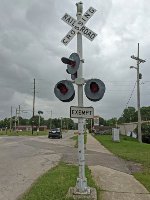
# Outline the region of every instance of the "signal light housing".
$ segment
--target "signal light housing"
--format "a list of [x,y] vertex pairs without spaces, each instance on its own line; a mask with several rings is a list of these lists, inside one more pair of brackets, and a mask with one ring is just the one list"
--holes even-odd
[[59,81],[55,86],[54,91],[55,95],[60,101],[65,102],[69,102],[73,100],[75,95],[75,92],[74,87],[71,81],[65,80],[61,80],[63,81]]
[[64,64],[67,64],[72,66],[73,68],[75,66],[76,62],[72,60],[65,57],[62,57],[61,59]]
[[77,71],[75,74],[71,74],[71,79],[74,80],[77,78]]
[[86,82],[84,90],[85,90],[85,94],[88,99],[92,101],[98,101],[103,98],[105,91],[105,85],[101,80],[97,79],[91,79]]
[[77,79],[77,71],[79,67],[80,63],[80,58],[78,54],[77,53],[73,53],[68,57],[70,58],[62,57],[61,60],[64,64],[67,64],[67,68],[66,70],[68,74],[71,74],[72,81],[73,79],[74,81],[76,77]]

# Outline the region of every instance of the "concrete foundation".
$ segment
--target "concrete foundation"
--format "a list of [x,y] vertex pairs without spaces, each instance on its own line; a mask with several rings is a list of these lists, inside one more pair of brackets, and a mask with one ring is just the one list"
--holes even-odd
[[81,199],[88,200],[97,200],[97,192],[95,188],[89,188],[89,193],[81,193],[77,191],[76,187],[70,187],[68,193],[67,192],[67,197],[71,197],[75,200]]

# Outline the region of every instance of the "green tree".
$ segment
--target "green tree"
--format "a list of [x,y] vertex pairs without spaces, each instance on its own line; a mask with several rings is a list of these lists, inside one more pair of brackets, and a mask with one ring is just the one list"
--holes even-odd
[[19,124],[22,125],[29,125],[29,119],[24,118],[20,117],[19,118]]
[[108,126],[115,126],[117,122],[117,118],[112,118],[108,120],[107,119],[106,124]]
[[148,107],[143,107],[140,109],[141,113],[141,119],[144,121],[150,120],[150,106]]
[[126,123],[133,122],[137,121],[137,116],[136,109],[133,107],[129,107],[125,109],[124,109],[122,117],[121,116],[118,120],[118,123]]
[[65,129],[70,130],[75,128],[75,126],[74,121],[70,118],[62,118],[62,128]]
[[[39,117],[40,116],[36,115],[35,116],[30,118],[29,120],[29,124],[32,125],[32,121],[33,121],[33,125],[38,126],[39,124]],[[40,125],[44,125],[44,118],[42,117],[40,117]]]
[[101,116],[99,119],[99,125],[101,125],[105,126],[106,124],[106,120],[104,120]]
[[[124,108],[123,115],[118,119],[118,123],[125,123],[134,122],[138,121],[138,113],[134,107],[129,107],[125,109]],[[150,106],[146,107],[141,107],[140,112],[141,110],[141,117],[142,121],[145,121],[150,120]]]
[[60,128],[61,126],[61,120],[59,118],[55,118],[53,119],[52,120],[52,126],[50,127],[55,128]]

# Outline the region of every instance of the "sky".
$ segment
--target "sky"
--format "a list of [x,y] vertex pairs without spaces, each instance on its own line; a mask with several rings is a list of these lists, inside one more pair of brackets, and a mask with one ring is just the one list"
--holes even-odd
[[[60,40],[68,33],[71,27],[60,19],[67,13],[76,19],[76,3],[80,1],[72,0],[42,0],[0,0],[0,119],[10,117],[12,105],[12,114],[14,115],[20,104],[22,118],[29,118],[32,116],[33,96],[33,83],[35,77],[35,89],[36,93],[35,102],[35,115],[39,110],[43,111],[43,118],[51,118],[70,117],[70,106],[77,106],[77,90],[74,100],[68,103],[61,102],[54,96],[54,88],[57,82],[65,79],[70,80],[70,75],[66,73],[66,66],[61,61],[61,57],[69,57],[70,53],[77,52],[77,36],[74,37],[66,47]],[[99,102],[93,102],[89,100],[84,96],[84,106],[90,106],[94,107],[94,114],[102,117],[108,119],[115,117],[119,118],[126,106],[137,106],[136,99],[136,87],[134,88],[136,80],[136,69],[130,69],[130,66],[136,66],[136,61],[131,59],[131,55],[137,56],[137,48],[139,42],[140,50],[140,58],[147,61],[140,64],[140,73],[142,73],[142,79],[140,83],[141,101],[141,106],[150,106],[150,80],[149,76],[150,72],[149,62],[150,52],[150,1],[144,0],[134,0],[130,1],[122,0],[82,0],[83,4],[83,14],[91,6],[97,10],[91,18],[85,25],[98,35],[92,42],[83,36],[83,58],[85,62],[83,65],[83,77],[86,79],[97,78],[101,80],[105,83],[106,89],[104,96]]]

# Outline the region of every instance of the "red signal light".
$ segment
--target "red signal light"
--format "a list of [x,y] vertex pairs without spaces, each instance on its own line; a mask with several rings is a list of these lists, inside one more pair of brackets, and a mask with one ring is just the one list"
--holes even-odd
[[91,92],[96,93],[99,91],[99,87],[97,83],[95,82],[91,82],[90,86]]
[[68,89],[65,84],[61,83],[57,85],[57,87],[64,96],[68,91]]
[[73,67],[75,67],[76,63],[75,61],[69,60],[68,64],[72,66]]

